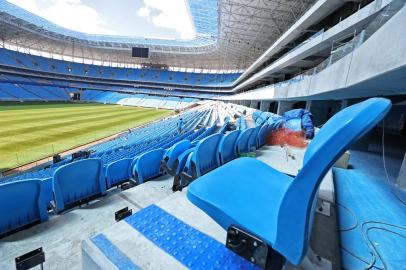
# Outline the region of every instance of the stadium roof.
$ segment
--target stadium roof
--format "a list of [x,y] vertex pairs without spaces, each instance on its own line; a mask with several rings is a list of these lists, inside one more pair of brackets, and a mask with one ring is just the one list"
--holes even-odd
[[[51,55],[62,55],[80,59],[87,59],[108,62],[135,64],[147,63],[162,64],[172,67],[219,70],[240,70],[246,68],[262,53],[312,5],[315,0],[272,0],[268,1],[260,0],[191,0],[187,2],[196,34],[196,38],[189,40],[176,40],[87,34],[67,29],[57,25],[10,3],[5,0],[0,0],[0,39],[4,43],[27,49],[45,52]],[[150,59],[131,58],[131,47],[148,47],[150,51]]]

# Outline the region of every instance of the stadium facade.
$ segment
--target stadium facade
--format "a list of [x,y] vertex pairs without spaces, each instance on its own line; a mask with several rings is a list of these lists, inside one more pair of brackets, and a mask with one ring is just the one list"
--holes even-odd
[[[106,104],[171,110],[175,113],[170,116],[54,156],[52,162],[43,161],[5,169],[0,179],[0,269],[28,269],[24,265],[44,264],[46,269],[375,269],[403,269],[406,263],[406,189],[406,28],[406,0],[362,0],[352,1],[330,0],[190,0],[186,2],[196,35],[192,40],[177,40],[86,34],[61,27],[4,0],[0,0],[0,105],[21,103],[38,104]],[[6,141],[21,134],[12,134],[14,122],[4,114],[1,149],[7,149]],[[132,57],[132,51],[146,49],[148,57]],[[50,129],[63,124],[51,122]],[[21,132],[32,132],[18,126]]]

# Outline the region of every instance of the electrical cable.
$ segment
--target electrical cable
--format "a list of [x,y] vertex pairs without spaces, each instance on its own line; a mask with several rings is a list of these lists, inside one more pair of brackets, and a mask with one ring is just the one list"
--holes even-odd
[[339,232],[343,232],[352,230],[358,227],[358,219],[354,212],[349,208],[347,206],[343,205],[340,203],[336,202],[336,205],[341,207],[346,210],[352,215],[354,220],[355,220],[354,224],[348,228],[342,229],[338,229]]
[[[350,251],[341,245],[340,244],[340,248],[346,252],[350,255],[364,263],[370,265],[370,262],[367,260]],[[377,266],[373,266],[376,268],[380,270],[384,270],[385,269]]]
[[[340,244],[340,248],[351,256],[360,261],[368,265],[366,266],[365,270],[368,270],[373,268],[377,269],[382,270],[388,269],[388,264],[381,254],[377,249],[370,238],[369,233],[372,230],[380,230],[388,232],[397,235],[401,237],[406,238],[406,233],[405,235],[396,231],[387,228],[381,227],[376,226],[376,225],[382,225],[391,227],[406,231],[406,227],[401,226],[388,223],[380,221],[367,221],[362,223],[360,228],[361,234],[363,241],[368,247],[368,251],[373,258],[369,261],[350,251]],[[406,204],[404,200],[397,195],[394,190],[394,187],[390,180],[386,165],[385,152],[385,126],[383,120],[382,145],[382,153],[383,165],[387,182],[389,183],[390,191],[402,204]],[[348,207],[337,202],[336,204],[340,207],[344,208],[347,211],[354,217],[355,221],[353,225],[348,228],[343,229],[339,229],[340,232],[344,232],[352,230],[358,227],[359,222],[357,217],[353,210]],[[383,264],[383,268],[375,265],[377,261],[378,257]],[[369,224],[374,224],[375,226],[365,228]]]
[[364,226],[368,224],[377,224],[384,225],[400,229],[406,231],[406,227],[396,225],[384,222],[378,221],[367,221],[362,223],[361,228],[362,235],[364,240],[369,248],[369,252],[373,255],[374,259],[372,263],[365,269],[370,269],[375,266],[374,265],[376,261],[376,257],[377,257],[381,260],[383,265],[383,269],[388,269],[386,260],[384,260],[382,256],[378,251],[375,246],[370,239],[368,234],[371,229],[377,229],[392,233],[401,237],[406,238],[406,235],[401,234],[395,231],[387,229],[388,228],[375,227],[377,226],[370,227],[365,230],[364,231]]

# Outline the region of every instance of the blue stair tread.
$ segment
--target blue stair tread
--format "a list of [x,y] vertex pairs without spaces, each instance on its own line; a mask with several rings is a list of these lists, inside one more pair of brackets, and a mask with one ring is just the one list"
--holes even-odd
[[209,236],[197,230],[155,205],[151,205],[124,220],[160,248],[169,254],[190,269],[258,269],[255,265],[240,257],[228,249],[222,244]]
[[[374,267],[393,269],[400,269],[406,265],[406,224],[406,210],[405,205],[391,192],[394,191],[386,181],[381,166],[381,158],[376,160],[374,156],[370,156],[360,153],[353,152],[352,162],[355,169],[347,170],[334,168],[334,173],[338,210],[338,226],[340,231],[340,235],[342,251],[342,266],[347,269],[361,269],[366,267],[375,260]],[[358,162],[358,155],[362,155],[363,161],[369,160],[369,162]],[[372,242],[376,250],[371,246]]]

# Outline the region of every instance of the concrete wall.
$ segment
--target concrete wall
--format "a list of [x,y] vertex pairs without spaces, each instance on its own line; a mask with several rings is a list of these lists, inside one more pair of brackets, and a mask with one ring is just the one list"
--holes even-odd
[[384,95],[406,94],[406,36],[405,32],[406,18],[406,7],[404,7],[378,30],[367,40],[352,52],[315,75],[311,75],[304,77],[299,81],[277,85],[273,85],[252,91],[239,94],[227,97],[227,99],[268,100],[293,99],[312,100],[343,99]]
[[294,66],[295,64],[308,57],[314,55],[331,47],[331,44],[344,38],[349,36],[355,32],[359,32],[366,23],[372,19],[374,15],[391,1],[385,0],[383,1],[375,1],[369,4],[331,28],[327,31],[312,39],[298,48],[285,55],[270,65],[258,72],[248,79],[234,88],[234,90],[242,89],[260,79],[280,71],[280,70],[289,66]]

